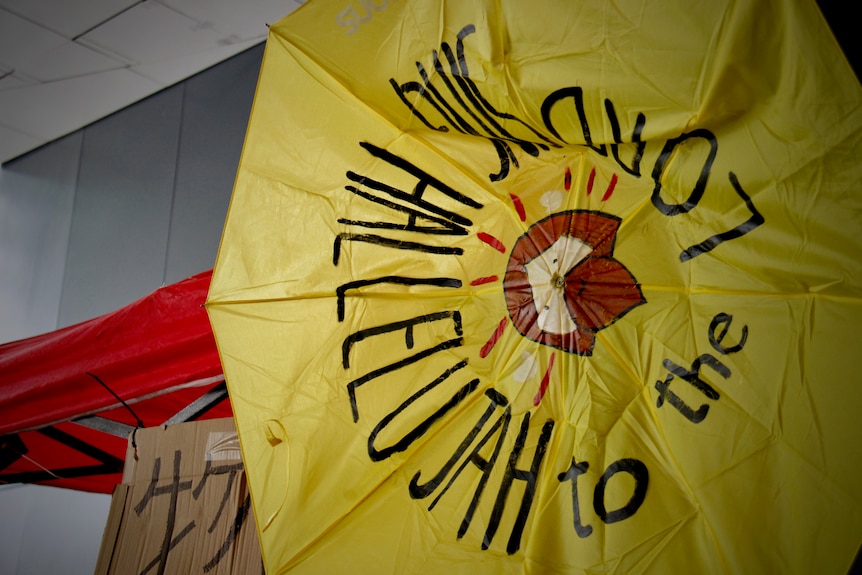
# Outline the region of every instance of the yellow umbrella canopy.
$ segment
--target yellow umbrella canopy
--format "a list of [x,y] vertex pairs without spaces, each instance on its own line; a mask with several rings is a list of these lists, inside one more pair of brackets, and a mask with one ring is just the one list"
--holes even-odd
[[862,98],[857,81],[813,2],[445,2],[441,0],[314,0],[272,27],[207,305],[221,355],[244,454],[267,573],[846,573],[862,539],[862,437],[857,418],[862,409],[858,329],[862,322],[862,165]]

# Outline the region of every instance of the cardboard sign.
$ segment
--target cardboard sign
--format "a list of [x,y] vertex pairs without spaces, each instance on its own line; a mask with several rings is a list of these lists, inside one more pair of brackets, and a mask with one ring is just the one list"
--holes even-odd
[[115,488],[95,575],[125,574],[160,575],[166,573],[263,574],[262,561],[236,432],[232,418],[226,418],[137,430],[128,447],[123,482]]

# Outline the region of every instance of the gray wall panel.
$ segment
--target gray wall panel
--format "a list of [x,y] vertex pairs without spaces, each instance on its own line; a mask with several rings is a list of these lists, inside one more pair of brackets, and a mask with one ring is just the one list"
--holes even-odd
[[41,148],[37,153],[29,154],[5,165],[0,170],[0,273],[0,343],[28,337],[58,328],[58,318],[81,143],[81,133],[78,132]]
[[172,283],[213,267],[234,182],[263,53],[263,44],[237,56],[186,81],[175,193],[167,257],[166,282]]
[[7,507],[2,507],[5,521],[18,521],[21,531],[18,552],[17,570],[4,570],[0,567],[0,573],[12,575],[42,575],[51,574],[74,575],[90,575],[94,572],[111,500],[107,495],[82,492],[71,492],[65,489],[29,485],[23,486],[15,485],[10,492],[0,491],[0,501],[15,499],[15,504],[11,506],[10,517],[5,514]]
[[178,85],[115,114],[85,129],[80,169],[60,311],[60,325],[67,325],[88,319],[119,308],[151,292],[163,283],[182,101],[183,85]]
[[[259,46],[189,80],[0,168],[0,342],[45,332],[120,308],[158,287],[212,267],[234,179],[263,49]],[[0,520],[0,574],[28,575],[37,573],[92,574],[111,497],[33,485],[0,486],[0,507],[7,521]]]

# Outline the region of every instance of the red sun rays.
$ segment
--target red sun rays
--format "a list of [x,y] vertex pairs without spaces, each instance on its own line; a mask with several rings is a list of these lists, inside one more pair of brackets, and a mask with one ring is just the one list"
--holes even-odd
[[509,194],[519,218],[522,222],[526,221],[526,212],[523,204],[520,198],[514,193]]
[[[504,317],[498,324],[495,330],[489,339],[483,346],[480,351],[480,357],[483,358],[487,357],[502,335],[508,323],[508,318]],[[506,246],[499,240],[490,234],[483,232],[478,232],[477,236],[479,240],[501,253],[506,254]],[[499,276],[493,275],[475,279],[469,283],[471,286],[475,286],[494,282],[499,280]],[[526,218],[523,206],[519,198],[512,193],[511,197],[522,220]]]
[[542,379],[538,390],[533,400],[534,406],[538,406],[546,392],[549,384],[552,367],[553,367],[556,353],[552,353],[550,357],[548,366]]
[[[479,352],[480,358],[486,358],[491,352],[501,338],[508,324],[508,317],[503,317],[498,323],[494,331]],[[547,391],[556,354],[552,353],[550,357],[549,363],[533,401],[534,406],[538,406]],[[499,240],[486,232],[480,232],[476,235],[482,242],[502,253],[506,253],[506,246]],[[497,275],[475,278],[470,283],[471,287],[495,282],[500,279]],[[510,195],[521,220],[525,221],[526,217],[523,205],[517,195],[511,194]],[[567,168],[566,177],[567,191],[570,186],[571,176],[570,172]]]
[[[618,176],[614,173],[604,194],[601,201],[606,201],[610,198],[613,193],[618,180]],[[595,179],[596,172],[594,167],[590,173],[588,180],[586,193],[589,195],[591,194]]]
[[505,245],[499,240],[493,236],[484,232],[480,232],[476,235],[481,241],[492,247],[496,250],[501,253],[505,253],[506,249]]
[[492,283],[498,280],[500,278],[496,275],[491,275],[493,276],[489,276],[477,278],[471,281],[470,284],[472,286],[476,286],[489,283]]
[[480,358],[486,358],[499,340],[508,324],[508,318],[504,317],[499,323],[490,338],[483,346],[480,351]]

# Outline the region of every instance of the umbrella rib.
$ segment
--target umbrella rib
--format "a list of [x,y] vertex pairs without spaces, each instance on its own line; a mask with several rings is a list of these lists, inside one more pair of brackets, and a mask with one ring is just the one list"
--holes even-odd
[[716,287],[694,287],[648,284],[640,283],[643,291],[651,291],[675,293],[719,295],[730,296],[749,296],[759,298],[765,297],[786,299],[791,298],[811,298],[833,300],[845,303],[862,303],[862,295],[829,294],[821,292],[774,292],[755,290],[728,289]]
[[[623,359],[621,355],[604,334],[598,333],[598,337],[602,339],[602,344],[613,353],[619,363],[632,378],[635,383],[643,388],[641,392],[633,396],[623,409],[623,413],[628,410],[645,396],[644,392],[648,390],[648,386],[642,384],[634,372]],[[699,510],[703,508],[694,490],[689,483],[683,468],[676,459],[671,450],[667,450],[667,456],[673,463],[675,475],[683,480],[681,483]],[[727,562],[718,543],[718,538],[708,518],[699,513],[701,517],[713,543],[717,555],[726,567]],[[656,430],[660,433],[667,444],[667,438],[662,427],[659,422],[657,409],[647,409]],[[616,425],[623,417],[618,417],[607,431],[605,435],[609,435]]]

